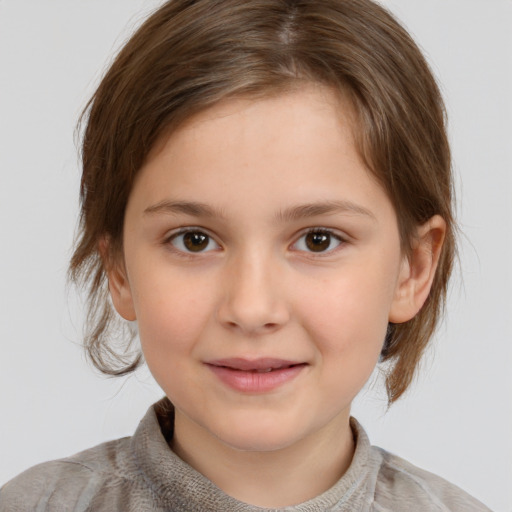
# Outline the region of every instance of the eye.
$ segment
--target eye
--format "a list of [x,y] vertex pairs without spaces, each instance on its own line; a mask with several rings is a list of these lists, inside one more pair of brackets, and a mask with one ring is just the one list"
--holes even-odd
[[343,243],[343,239],[331,231],[323,229],[314,229],[302,235],[294,245],[294,249],[302,251],[317,253],[322,253],[329,252],[335,249]]
[[181,231],[171,236],[169,239],[170,244],[179,251],[187,253],[197,253],[206,252],[219,249],[219,245],[207,234],[199,230],[187,230],[185,231]]

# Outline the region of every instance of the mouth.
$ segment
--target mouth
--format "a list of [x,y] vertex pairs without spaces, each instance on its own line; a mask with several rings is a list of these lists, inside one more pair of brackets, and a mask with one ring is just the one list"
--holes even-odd
[[205,364],[217,367],[235,371],[261,373],[268,373],[274,371],[305,365],[307,363],[270,358],[262,358],[253,360],[249,360],[241,358],[232,358],[228,359],[225,359],[210,361]]
[[294,361],[270,358],[262,358],[251,360],[240,358],[232,358],[228,359],[222,359],[206,362],[206,364],[213,373],[219,378],[222,383],[239,392],[250,393],[265,393],[271,391],[292,380],[300,374],[308,365],[307,363]]

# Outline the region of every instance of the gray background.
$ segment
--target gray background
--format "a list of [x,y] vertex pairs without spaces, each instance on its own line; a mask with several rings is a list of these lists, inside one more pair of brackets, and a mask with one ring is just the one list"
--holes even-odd
[[[103,441],[132,433],[147,407],[161,395],[146,369],[125,380],[101,379],[86,365],[79,346],[83,309],[73,290],[66,289],[65,274],[76,221],[79,171],[73,132],[77,117],[115,51],[159,0],[0,0],[0,484],[37,462],[68,455]],[[452,287],[447,319],[423,365],[421,376],[406,397],[387,412],[377,376],[358,399],[353,411],[367,429],[374,442],[458,484],[497,511],[512,512],[512,99],[512,0],[391,0],[384,2],[402,20],[422,46],[440,80],[448,105],[457,183],[459,217],[464,235],[461,241],[461,265]]]

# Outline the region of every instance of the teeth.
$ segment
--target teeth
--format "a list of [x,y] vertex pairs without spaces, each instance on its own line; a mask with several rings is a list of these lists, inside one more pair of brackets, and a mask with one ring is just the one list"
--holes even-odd
[[272,368],[267,368],[269,369],[257,370],[257,373],[267,373],[272,371]]

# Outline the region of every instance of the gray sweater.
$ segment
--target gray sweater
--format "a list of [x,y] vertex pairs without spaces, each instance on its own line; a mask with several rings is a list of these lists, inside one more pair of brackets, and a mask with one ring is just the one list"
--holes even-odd
[[[48,511],[55,512],[115,511],[130,512],[168,511],[193,512],[227,511],[256,512],[268,510],[243,503],[229,496],[173,453],[168,443],[173,434],[173,407],[167,399],[163,399],[149,409],[133,436],[105,443],[68,458],[41,464],[26,471],[5,485],[0,491],[0,512]],[[417,468],[398,457],[371,445],[362,427],[352,418],[352,427],[356,443],[355,454],[348,470],[335,485],[320,496],[299,505],[278,510],[309,512],[325,511],[340,512],[358,511],[377,512],[466,512],[489,511],[489,509],[457,487],[430,473]]]

